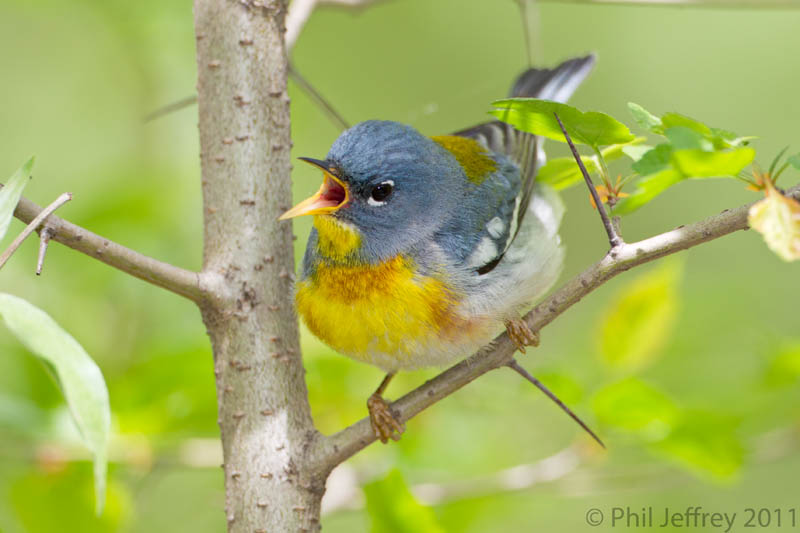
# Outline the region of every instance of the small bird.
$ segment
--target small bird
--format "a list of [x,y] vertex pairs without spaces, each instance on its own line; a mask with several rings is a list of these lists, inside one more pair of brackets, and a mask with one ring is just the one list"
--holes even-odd
[[[411,127],[397,122],[370,120],[356,124],[338,137],[324,160],[299,158],[323,170],[323,182],[318,192],[283,214],[280,219],[313,214],[314,220],[296,289],[296,306],[299,314],[312,333],[338,352],[381,368],[388,373],[367,404],[374,433],[384,444],[390,438],[397,440],[404,429],[381,395],[398,370],[444,365],[467,355],[491,341],[505,327],[518,349],[538,344],[538,336],[520,319],[520,313],[548,290],[560,275],[564,254],[558,231],[564,208],[555,191],[535,181],[537,170],[545,161],[540,139],[495,120],[449,135],[427,137]],[[566,61],[551,69],[528,69],[517,78],[510,92],[511,97],[533,97],[563,102],[567,100],[592,69],[595,58],[591,55]]]

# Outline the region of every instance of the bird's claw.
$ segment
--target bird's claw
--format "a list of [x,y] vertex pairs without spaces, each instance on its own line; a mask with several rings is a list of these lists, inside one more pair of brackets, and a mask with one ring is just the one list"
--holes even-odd
[[525,353],[525,347],[528,346],[538,347],[540,340],[538,332],[535,332],[530,329],[523,319],[519,318],[505,320],[505,324],[509,337],[521,353]]
[[371,425],[375,435],[383,444],[387,443],[390,438],[395,441],[398,441],[405,430],[405,425],[398,420],[392,412],[390,405],[378,394],[374,393],[368,398],[367,403]]

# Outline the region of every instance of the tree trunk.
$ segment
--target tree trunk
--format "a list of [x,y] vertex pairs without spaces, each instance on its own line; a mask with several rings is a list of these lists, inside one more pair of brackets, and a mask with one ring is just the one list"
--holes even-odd
[[327,472],[311,470],[309,456],[319,435],[312,424],[300,353],[296,320],[291,304],[294,263],[291,224],[277,221],[277,216],[291,204],[289,100],[287,94],[287,59],[284,46],[286,0],[194,0],[197,45],[199,117],[205,233],[204,264],[201,281],[206,297],[200,308],[213,346],[221,436],[223,447],[228,531],[247,533],[318,530],[321,499]]

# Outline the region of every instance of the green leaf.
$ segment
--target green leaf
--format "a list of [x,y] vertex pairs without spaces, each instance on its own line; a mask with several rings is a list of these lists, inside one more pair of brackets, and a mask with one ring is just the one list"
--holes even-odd
[[647,140],[642,136],[638,136],[626,143],[609,145],[601,150],[601,154],[605,161],[609,162],[620,159],[623,155],[627,155],[626,150],[641,148],[641,147],[648,148],[650,147],[640,144]]
[[623,381],[608,385],[596,392],[592,402],[592,406],[599,421],[626,431],[637,434],[648,440],[655,441],[665,438],[670,432],[672,427],[680,417],[680,410],[667,395],[654,387],[636,378],[630,378]]
[[371,533],[444,533],[444,529],[438,523],[432,509],[417,502],[411,493],[400,472],[396,469],[389,472],[385,478],[368,484],[363,487],[366,498],[367,511],[371,519]]
[[800,259],[800,203],[792,198],[784,196],[771,185],[766,190],[766,197],[750,207],[748,215],[748,224],[762,235],[768,247],[782,259],[788,262]]
[[733,132],[718,128],[711,127],[695,119],[676,113],[667,113],[662,118],[663,125],[665,130],[664,134],[666,135],[666,131],[672,128],[688,129],[694,132],[706,141],[700,146],[676,146],[677,149],[686,148],[698,148],[706,150],[721,149],[743,146],[756,137],[739,137]]
[[664,135],[668,138],[674,150],[689,149],[695,149],[709,151],[714,149],[713,143],[700,133],[690,128],[682,126],[677,126],[666,129]]
[[682,263],[675,261],[665,263],[628,283],[617,295],[603,315],[599,330],[599,352],[603,361],[609,366],[627,371],[633,371],[653,362],[662,350],[672,332],[677,317],[678,305],[677,287],[682,271]]
[[54,468],[32,468],[22,476],[14,480],[10,488],[8,501],[20,523],[23,531],[34,533],[64,531],[86,533],[102,533],[130,531],[131,520],[133,514],[133,496],[124,484],[109,482],[107,501],[103,515],[99,517],[93,513],[94,502],[92,476],[91,470],[85,462],[67,462]]
[[665,130],[665,134],[668,129],[676,127],[689,129],[699,134],[704,137],[710,137],[714,135],[710,127],[699,121],[681,114],[673,112],[670,112],[663,115],[661,120]]
[[787,161],[790,165],[799,170],[800,170],[800,153],[793,155],[788,158]]
[[710,152],[696,149],[675,150],[672,154],[672,161],[675,167],[687,177],[714,177],[735,176],[748,165],[752,162],[755,156],[755,151],[750,148],[736,148],[731,150]]
[[637,162],[641,160],[644,155],[648,152],[653,149],[653,146],[647,145],[633,145],[629,144],[622,147],[622,152],[632,160],[632,161]]
[[800,343],[782,347],[771,361],[765,375],[765,381],[768,385],[775,386],[787,385],[795,383],[800,377]]
[[643,128],[657,134],[661,134],[663,131],[661,119],[651,113],[638,104],[629,101],[628,106],[629,110],[636,122]]
[[668,167],[672,150],[672,146],[666,143],[662,143],[654,147],[643,155],[638,161],[631,166],[632,170],[644,176],[658,172]]
[[750,140],[758,138],[754,136],[747,136],[739,137],[735,133],[730,131],[711,127],[712,139],[714,141],[715,147],[719,149],[722,148],[746,146]]
[[[574,157],[559,157],[549,160],[536,174],[536,180],[549,185],[559,191],[583,181],[583,175]],[[605,148],[600,152],[607,163],[618,159],[623,156],[627,148],[636,148],[636,144],[644,141],[644,137],[637,137],[628,144],[613,144]],[[590,175],[599,171],[596,156],[581,156],[581,161]]]
[[625,215],[633,212],[650,201],[669,187],[685,179],[681,173],[671,168],[668,168],[655,174],[650,175],[643,178],[637,182],[637,189],[628,197],[622,199],[613,209],[613,214],[618,215]]
[[[574,157],[564,157],[550,160],[537,171],[537,181],[548,184],[558,190],[562,190],[582,181],[583,177]],[[644,137],[637,137],[629,143],[612,145],[605,148],[600,152],[607,163],[619,159],[624,155],[627,148],[636,148],[635,144],[644,141]],[[581,159],[590,175],[599,172],[596,156],[581,156]]]
[[699,411],[688,411],[683,413],[680,423],[675,426],[667,438],[653,446],[654,449],[676,460],[691,470],[703,474],[709,474],[715,478],[723,480],[732,478],[739,472],[744,460],[744,448],[736,434],[737,420],[731,417],[715,413]]
[[600,112],[583,112],[569,105],[545,100],[519,98],[494,101],[493,105],[500,108],[488,112],[500,120],[506,122],[523,131],[562,142],[567,142],[553,114],[557,112],[559,117],[575,143],[587,145],[596,148],[602,146],[627,143],[634,140],[634,136],[625,125],[608,115]]
[[[583,400],[584,391],[580,383],[567,373],[541,371],[537,370],[536,377],[542,383],[567,405],[573,405],[577,404]],[[525,390],[535,394],[540,394],[542,393],[529,385],[526,381],[524,384]]]
[[33,156],[20,168],[19,168],[0,191],[0,240],[4,237],[7,231],[15,209],[18,203],[24,189],[28,182],[34,162]]
[[108,393],[101,371],[76,340],[66,332],[46,313],[24,300],[13,295],[0,293],[0,312],[9,330],[31,351],[52,367],[74,419],[86,445],[94,455],[94,468],[97,514],[102,511],[105,495],[108,444],[110,428],[110,411]]
[[[573,157],[564,157],[550,160],[538,170],[536,179],[540,182],[547,184],[553,187],[557,190],[562,190],[571,186],[583,179],[581,171]],[[581,158],[587,170],[591,174],[597,172],[597,166],[592,156],[582,156]]]

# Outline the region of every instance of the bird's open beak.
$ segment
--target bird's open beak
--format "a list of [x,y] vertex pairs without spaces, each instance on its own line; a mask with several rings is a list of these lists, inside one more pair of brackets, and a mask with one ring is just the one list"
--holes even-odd
[[310,158],[300,157],[300,159],[321,169],[324,173],[323,183],[318,191],[312,196],[302,201],[280,216],[279,221],[299,216],[308,215],[326,214],[337,210],[346,204],[350,198],[347,186],[332,173],[333,169],[324,161]]

